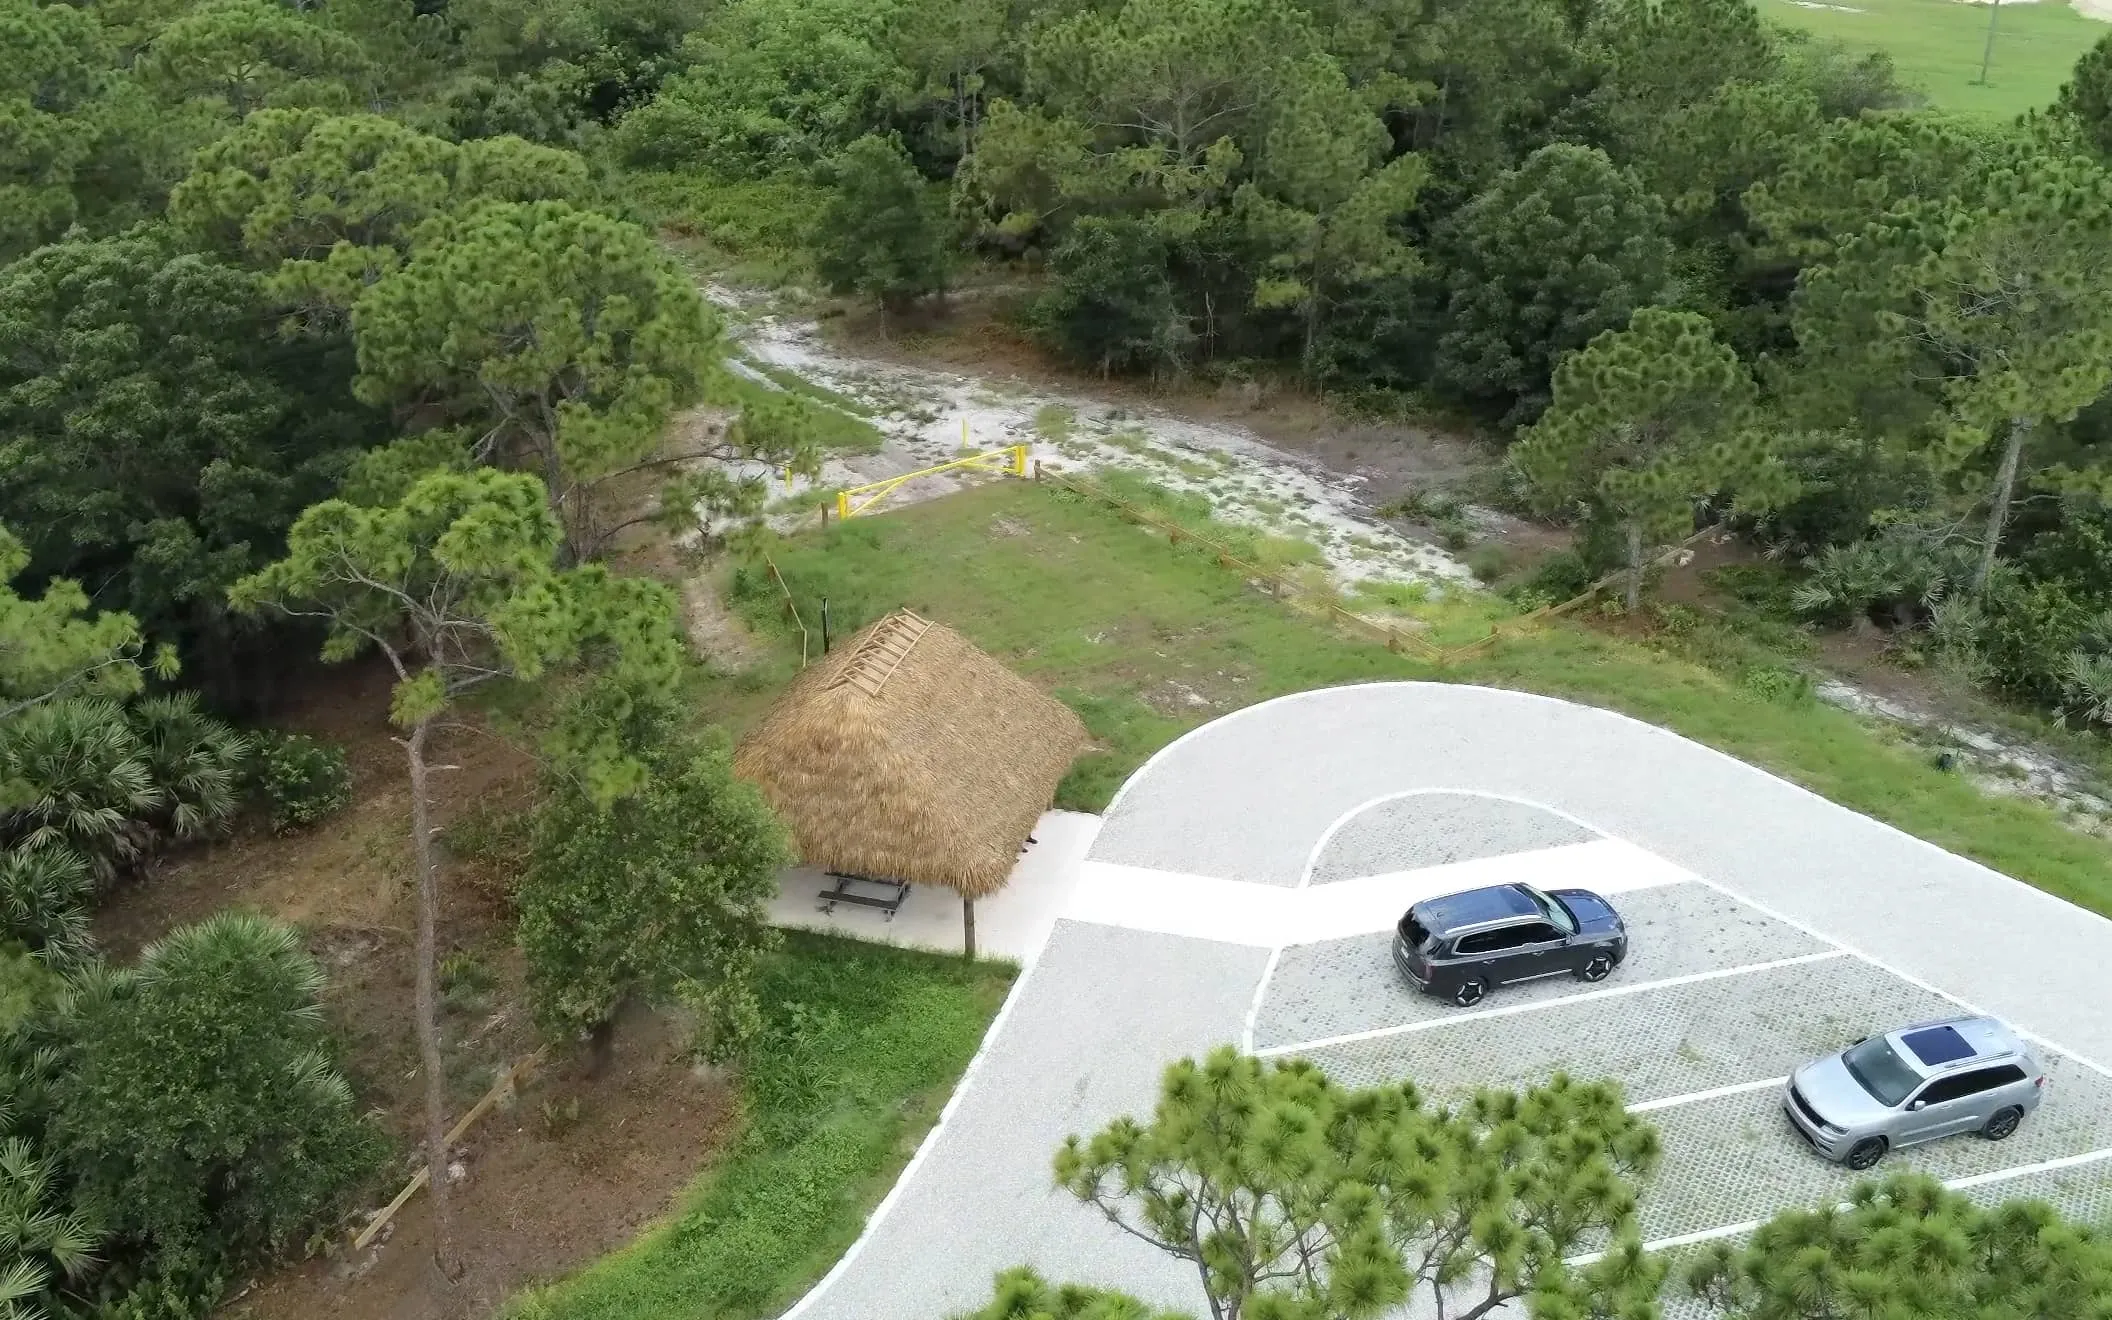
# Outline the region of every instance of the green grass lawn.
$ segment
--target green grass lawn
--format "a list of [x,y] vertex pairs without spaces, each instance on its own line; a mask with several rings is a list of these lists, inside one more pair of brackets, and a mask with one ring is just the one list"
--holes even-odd
[[2051,103],[2079,57],[2112,29],[2112,25],[2088,18],[2058,0],[2002,4],[1997,20],[1996,42],[1987,84],[1978,82],[1991,13],[1987,6],[1951,0],[1828,0],[1827,7],[1813,7],[1786,0],[1756,0],[1764,17],[1839,40],[1854,51],[1889,51],[1903,80],[1925,92],[1938,107],[2002,120]]
[[[2095,910],[2112,915],[2112,846],[2070,830],[2035,803],[1987,796],[1854,717],[1763,680],[1780,675],[1782,660],[1737,638],[1705,633],[1652,644],[1626,641],[1581,626],[1559,625],[1501,645],[1485,657],[1440,672],[1345,635],[1248,588],[1238,574],[1118,519],[1102,506],[1025,482],[1008,481],[780,542],[771,552],[810,621],[826,596],[837,637],[899,605],[948,623],[1075,706],[1103,749],[1081,760],[1059,790],[1061,805],[1097,811],[1144,758],[1185,730],[1232,708],[1311,687],[1386,678],[1436,678],[1528,689],[1615,709],[1664,726],[1783,775],[1821,794]],[[716,716],[740,724],[767,702],[767,687],[790,673],[782,663],[768,672],[720,682],[702,696]],[[734,601],[759,631],[784,638],[783,597],[764,572],[735,573]],[[1462,607],[1439,607],[1436,630],[1486,628],[1486,597]]]
[[792,933],[763,978],[766,1031],[740,1066],[742,1132],[722,1157],[704,1172],[668,1221],[568,1280],[518,1296],[506,1312],[514,1320],[752,1320],[777,1314],[840,1258],[940,1110],[984,1034],[1015,974],[1013,967]]

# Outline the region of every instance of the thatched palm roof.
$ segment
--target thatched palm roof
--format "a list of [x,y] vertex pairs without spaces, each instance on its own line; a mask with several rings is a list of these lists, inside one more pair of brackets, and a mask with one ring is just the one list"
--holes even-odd
[[805,862],[828,870],[951,887],[972,900],[1003,886],[1029,833],[1088,736],[1076,714],[944,626],[899,610],[877,622],[798,676],[736,753],[735,772],[757,783],[786,823]]

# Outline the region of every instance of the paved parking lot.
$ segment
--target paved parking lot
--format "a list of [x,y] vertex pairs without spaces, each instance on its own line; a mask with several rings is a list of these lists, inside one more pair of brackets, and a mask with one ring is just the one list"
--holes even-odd
[[[1191,1274],[1050,1188],[1047,1160],[1063,1136],[1149,1110],[1160,1066],[1230,1040],[1269,1057],[1306,1056],[1349,1085],[1408,1078],[1437,1098],[1540,1081],[1557,1071],[1615,1079],[1663,1134],[1664,1162],[1640,1196],[1644,1234],[1661,1250],[1740,1234],[1776,1210],[1838,1199],[1853,1180],[1800,1143],[1779,1111],[1779,1083],[1793,1067],[1871,1032],[1971,1008],[1997,1012],[2034,1039],[2053,1077],[2047,1101],[2004,1143],[1962,1137],[1894,1153],[1879,1169],[1920,1168],[1979,1198],[2045,1197],[2077,1217],[2112,1222],[2112,924],[1689,742],[1608,713],[1521,694],[1429,684],[1383,684],[1313,693],[1251,708],[1189,735],[1140,771],[1106,815],[1067,904],[948,1113],[850,1257],[792,1313],[806,1320],[937,1320],[980,1303],[995,1269],[1028,1262],[1052,1277],[1125,1288],[1157,1304],[1201,1310]],[[1389,963],[1390,925],[1409,900],[1504,878],[1601,889],[1630,923],[1632,956],[1601,984],[1556,979],[1502,988],[1471,1010],[1410,993]]]
[[[1557,978],[1506,988],[1470,1011],[1409,991],[1391,964],[1387,933],[1285,949],[1261,994],[1251,1047],[1264,1056],[1308,1058],[1346,1085],[1411,1080],[1440,1103],[1486,1087],[1510,1088],[1543,1081],[1556,1073],[1618,1080],[1633,1108],[1648,1114],[1665,1141],[1663,1165],[1642,1199],[1642,1232],[1657,1241],[1723,1230],[1790,1205],[1814,1204],[1843,1194],[1856,1178],[1802,1146],[1779,1110],[1780,1085],[1793,1068],[1861,1037],[1958,1011],[1955,1003],[1699,881],[1634,891],[1617,900],[1631,927],[1634,956],[1595,987]],[[2112,1081],[2064,1054],[2047,1050],[2051,1096],[2014,1136],[2001,1144],[1962,1138],[1899,1152],[1883,1168],[1912,1167],[1948,1180],[1985,1178],[1989,1187],[2046,1165],[2100,1151],[2112,1133]],[[2112,1217],[2112,1160],[2047,1191],[2076,1215]]]

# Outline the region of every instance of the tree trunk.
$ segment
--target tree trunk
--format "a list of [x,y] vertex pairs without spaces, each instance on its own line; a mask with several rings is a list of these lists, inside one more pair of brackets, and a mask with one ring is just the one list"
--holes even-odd
[[588,1037],[588,1077],[597,1078],[603,1075],[613,1058],[613,1043],[616,1026],[615,1016],[613,1012],[609,1016],[596,1023],[590,1031]]
[[1309,385],[1314,381],[1316,348],[1322,310],[1321,301],[1321,274],[1323,267],[1324,230],[1323,237],[1316,242],[1309,274],[1306,312],[1301,360],[1303,370]]
[[425,1146],[435,1230],[433,1258],[438,1278],[436,1289],[441,1314],[452,1314],[455,1271],[445,1135],[448,1128],[444,1068],[440,1041],[436,990],[437,946],[438,872],[433,846],[425,752],[430,720],[419,722],[406,742],[411,786],[412,844],[417,877],[415,992],[415,1026],[425,1090]]
[[1642,530],[1638,521],[1630,521],[1627,526],[1627,575],[1625,595],[1626,610],[1631,614],[1639,610],[1643,568]]
[[1973,583],[1975,592],[1984,590],[1991,576],[2013,495],[2023,450],[2034,424],[2030,417],[2014,417],[1991,493],[1984,545]]
[[975,930],[975,904],[973,899],[964,897],[963,902],[964,926],[964,956],[972,961],[976,955]]

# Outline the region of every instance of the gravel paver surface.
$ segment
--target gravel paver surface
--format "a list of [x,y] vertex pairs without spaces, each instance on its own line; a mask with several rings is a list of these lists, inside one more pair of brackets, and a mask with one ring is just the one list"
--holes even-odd
[[[1549,1007],[1516,1015],[1476,1018],[1372,1040],[1300,1052],[1345,1084],[1368,1084],[1408,1076],[1434,1097],[1452,1096],[1484,1086],[1510,1087],[1540,1081],[1562,1069],[1577,1077],[1611,1076],[1623,1082],[1630,1103],[1663,1099],[1783,1075],[1804,1062],[1863,1036],[1948,1012],[1946,1003],[1854,958],[1842,957],[1743,975]],[[1505,992],[1498,990],[1484,1004],[1503,1008]]]
[[[1650,1115],[1665,1143],[1663,1163],[1642,1194],[1641,1219],[1646,1239],[1674,1236],[1759,1217],[1781,1208],[1844,1200],[1858,1176],[1815,1155],[1797,1137],[1781,1109],[1779,1093],[1771,1089],[1670,1108]],[[2103,1145],[2107,1121],[2112,1119],[2112,1083],[2064,1061],[2048,1061],[2056,1091],[2007,1139],[1998,1143],[1967,1135],[1905,1148],[1888,1155],[1869,1177],[1910,1170],[1949,1180],[2078,1155]],[[1995,1183],[2004,1200],[2019,1193]]]
[[[1501,987],[1487,1003],[1491,1007],[1562,998],[1578,993],[1796,957],[1826,950],[1826,944],[1703,884],[1675,884],[1630,892],[1613,900],[1630,928],[1631,955],[1601,985],[1592,988],[1565,976]],[[1284,949],[1266,988],[1254,1023],[1253,1046],[1261,1050],[1402,1024],[1460,1016],[1461,1009],[1410,988],[1392,962],[1390,931],[1364,936]]]
[[1601,836],[1556,813],[1535,805],[1477,794],[1417,793],[1380,802],[1359,812],[1341,825],[1314,857],[1309,883],[1318,884],[1590,841]]

